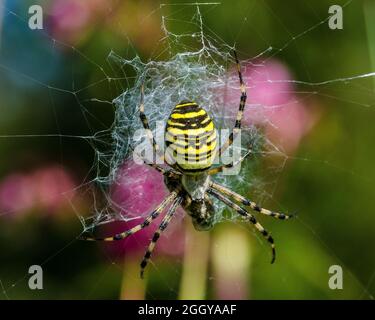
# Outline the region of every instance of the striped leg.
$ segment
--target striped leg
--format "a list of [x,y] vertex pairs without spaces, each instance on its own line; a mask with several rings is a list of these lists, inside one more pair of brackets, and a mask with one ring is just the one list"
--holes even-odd
[[161,163],[164,163],[164,156],[161,151],[160,148],[156,142],[156,141],[150,128],[149,125],[147,118],[144,112],[145,111],[144,102],[144,87],[142,83],[141,90],[141,98],[139,110],[140,119],[141,119],[144,129],[146,130],[146,134],[153,147],[153,151],[154,151],[156,155],[156,159],[160,158]]
[[177,197],[177,193],[176,192],[172,192],[169,196],[165,198],[163,202],[150,214],[148,216],[141,224],[139,224],[128,230],[110,237],[102,238],[96,238],[84,236],[80,236],[82,240],[95,241],[112,241],[121,240],[129,236],[150,225],[152,221],[158,217],[160,213],[164,210],[167,205]]
[[221,194],[214,190],[215,189],[210,188],[207,192],[215,197],[219,200],[226,204],[229,207],[233,209],[239,214],[249,220],[271,245],[272,253],[272,257],[271,264],[274,263],[276,255],[275,247],[273,238],[271,236],[268,232],[269,231],[265,230],[261,224],[257,222],[256,218],[251,214]]
[[144,162],[147,165],[153,168],[164,175],[168,175],[172,174],[177,175],[181,175],[181,173],[177,171],[173,168],[170,168],[166,169],[160,166],[160,165]]
[[237,55],[236,51],[234,51],[234,56],[236,61],[237,69],[238,74],[240,82],[240,86],[241,94],[239,108],[236,119],[235,126],[233,130],[230,134],[228,140],[222,145],[218,151],[218,156],[220,157],[223,152],[230,146],[232,145],[234,138],[235,135],[240,131],[241,127],[241,121],[243,117],[243,113],[245,106],[247,97],[246,88],[245,84],[244,84],[241,70],[239,61]]
[[144,162],[147,165],[153,168],[162,174],[165,175],[167,174],[168,170],[167,170],[160,166],[156,164]]
[[143,160],[143,163],[153,168],[159,172],[164,175],[167,175],[171,173],[177,175],[181,175],[181,173],[173,168],[164,168],[161,166],[157,164],[152,163],[148,163],[142,156],[135,151],[133,149],[133,151],[139,158]]
[[208,175],[213,175],[221,172],[225,169],[229,169],[234,167],[241,163],[251,152],[253,150],[249,149],[246,154],[237,161],[235,162],[232,161],[231,163],[224,165],[219,166],[208,170]]
[[262,214],[283,220],[289,219],[293,217],[292,215],[286,215],[282,213],[274,212],[267,209],[262,208],[252,201],[247,199],[244,197],[234,192],[228,188],[212,182],[210,186],[213,189],[229,197],[242,204],[243,205],[248,206],[252,209]]
[[158,240],[161,234],[167,227],[176,211],[177,207],[182,203],[183,198],[179,197],[177,198],[176,198],[163,219],[157,230],[154,234],[152,239],[149,245],[142,261],[140,265],[141,266],[140,277],[143,278],[144,272],[145,269],[155,247],[156,243]]

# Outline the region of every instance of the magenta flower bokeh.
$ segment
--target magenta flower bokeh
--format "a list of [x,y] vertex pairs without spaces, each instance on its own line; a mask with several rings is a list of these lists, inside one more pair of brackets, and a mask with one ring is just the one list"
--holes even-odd
[[[264,128],[266,137],[272,141],[275,145],[280,146],[289,154],[294,152],[297,148],[301,140],[311,129],[316,122],[318,118],[316,111],[309,105],[303,101],[303,96],[297,96],[289,70],[281,63],[275,60],[269,60],[263,63],[251,63],[242,66],[243,77],[247,88],[247,105],[244,112],[243,121],[243,125],[253,125]],[[228,88],[226,103],[233,107],[228,111],[232,115],[237,112],[239,100],[239,90],[235,88]],[[230,75],[236,77],[234,70]]]
[[92,28],[96,21],[99,21],[99,17],[105,13],[106,6],[108,5],[109,0],[92,0],[88,1],[74,0],[56,0],[51,3],[51,7],[49,9],[49,17],[48,24],[50,33],[60,41],[63,41],[74,45],[77,42],[93,29]]
[[67,210],[59,210],[70,204],[69,200],[74,194],[75,184],[71,174],[65,169],[56,165],[52,165],[32,171],[28,173],[23,173],[19,172],[8,175],[0,182],[0,216],[15,216],[19,217],[35,209],[42,214],[53,214],[57,212],[64,212]]
[[[152,212],[163,200],[168,194],[167,190],[164,184],[163,175],[158,172],[149,166],[136,164],[132,161],[128,161],[122,167],[119,172],[117,181],[112,185],[111,198],[114,205],[114,209],[119,211],[123,217],[131,220],[124,222],[116,222],[102,229],[107,234],[115,234],[129,229],[138,224],[143,222],[146,216]],[[106,251],[114,258],[121,258],[124,256],[143,253],[147,247],[162,218],[165,214],[165,210],[151,225],[123,240],[110,243],[103,244]],[[166,230],[158,241],[155,252],[160,252],[164,255],[178,256],[183,253],[184,241],[183,212],[179,208],[177,212]]]

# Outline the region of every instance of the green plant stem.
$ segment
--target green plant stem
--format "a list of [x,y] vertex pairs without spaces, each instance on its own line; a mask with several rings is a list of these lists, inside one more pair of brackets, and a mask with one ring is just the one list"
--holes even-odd
[[210,232],[199,232],[194,229],[190,219],[185,219],[186,227],[185,250],[184,256],[182,277],[180,286],[179,299],[192,299],[201,300],[206,298],[207,275],[210,241]]
[[229,223],[218,227],[215,231],[212,238],[212,263],[214,282],[215,299],[249,299],[250,282],[249,277],[250,273],[251,251],[250,235],[248,231],[235,224]]
[[145,300],[147,278],[141,279],[139,275],[140,270],[139,263],[139,258],[131,256],[127,256],[124,261],[122,282],[121,285],[120,300]]

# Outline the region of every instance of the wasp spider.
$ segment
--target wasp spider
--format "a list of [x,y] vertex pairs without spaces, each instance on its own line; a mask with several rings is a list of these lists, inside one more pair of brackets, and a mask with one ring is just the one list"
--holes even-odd
[[[215,197],[250,222],[270,244],[272,251],[272,264],[275,260],[275,249],[274,240],[268,232],[244,206],[262,214],[279,219],[287,219],[291,216],[275,212],[262,208],[252,201],[223,186],[211,181],[210,176],[240,163],[244,158],[234,162],[216,167],[211,167],[216,156],[220,156],[233,142],[234,137],[241,129],[241,124],[247,96],[236,52],[233,53],[236,61],[241,93],[239,107],[234,128],[226,142],[217,150],[217,137],[214,122],[203,108],[193,101],[183,101],[174,107],[167,121],[165,135],[166,153],[162,153],[154,138],[145,114],[143,85],[141,91],[141,100],[139,109],[140,119],[157,156],[169,165],[168,169],[153,163],[146,163],[162,173],[164,177],[165,184],[170,193],[158,207],[146,217],[143,222],[128,230],[110,237],[102,238],[95,238],[88,236],[82,236],[86,240],[95,240],[110,241],[121,240],[148,226],[170,205],[167,212],[154,235],[140,265],[142,278],[146,267],[157,241],[175,214],[177,207],[181,205],[186,212],[191,216],[194,227],[200,231],[209,230],[213,225],[215,213],[210,196]],[[175,164],[170,164],[172,159]]]

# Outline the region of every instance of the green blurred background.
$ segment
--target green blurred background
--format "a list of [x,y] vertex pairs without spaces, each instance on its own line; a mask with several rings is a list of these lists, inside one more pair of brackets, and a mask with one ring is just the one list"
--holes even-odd
[[[147,281],[138,281],[138,264],[142,251],[122,261],[111,259],[104,248],[74,240],[83,229],[78,217],[92,207],[91,198],[79,192],[67,201],[66,192],[95,177],[93,149],[87,141],[76,137],[89,136],[110,126],[113,120],[112,105],[95,100],[110,101],[121,93],[121,86],[102,79],[105,74],[115,78],[122,74],[106,59],[111,50],[128,58],[135,51],[145,60],[154,57],[161,37],[161,16],[170,17],[169,28],[176,34],[184,27],[180,25],[195,13],[196,6],[177,5],[178,1],[165,1],[161,7],[158,1],[79,1],[9,1],[0,1],[0,285],[0,299],[58,299],[177,298],[308,299],[372,299],[375,291],[375,236],[374,169],[375,151],[372,146],[375,138],[374,77],[341,81],[316,86],[297,84],[293,90],[300,92],[297,96],[316,117],[314,125],[289,155],[281,170],[273,179],[274,183],[263,187],[272,197],[263,199],[262,206],[298,212],[297,220],[284,222],[262,219],[277,241],[278,259],[275,265],[269,265],[268,247],[243,226],[228,223],[220,224],[207,236],[188,231],[191,243],[203,250],[190,260],[188,256],[155,257],[155,265],[148,270]],[[250,59],[269,47],[284,48],[273,57],[287,68],[295,80],[315,83],[375,72],[375,6],[373,1],[260,1],[221,1],[220,5],[200,5],[204,24],[225,42],[238,48],[241,59]],[[31,4],[39,4],[44,8],[44,32],[29,30],[28,25],[28,9]],[[330,4],[344,5],[344,30],[330,30],[326,20]],[[28,267],[34,264],[42,265],[44,273],[44,290],[30,290],[28,286]],[[344,290],[331,290],[328,285],[330,265],[339,265],[343,268]],[[195,280],[193,272],[187,267],[200,261],[206,267]],[[190,288],[185,284],[196,282],[196,287]],[[249,190],[240,190],[250,196]]]

